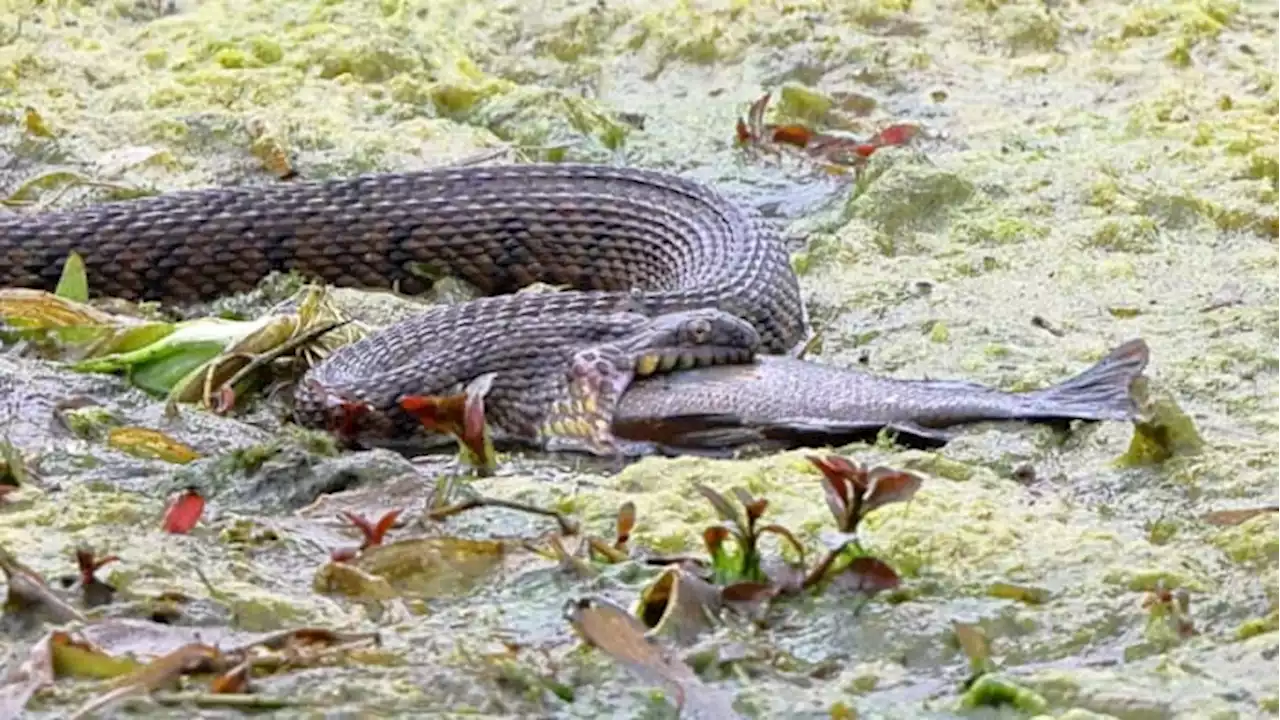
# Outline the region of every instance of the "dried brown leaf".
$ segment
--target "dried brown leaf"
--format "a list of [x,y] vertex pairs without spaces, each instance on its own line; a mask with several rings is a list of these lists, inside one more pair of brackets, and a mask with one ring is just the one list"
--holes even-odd
[[1210,524],[1221,526],[1232,526],[1241,524],[1257,516],[1280,511],[1280,506],[1273,505],[1247,509],[1225,510],[1210,512],[1203,517],[1204,521]]
[[868,472],[866,490],[863,496],[862,513],[865,514],[879,507],[889,504],[910,501],[923,482],[921,477],[912,473],[884,467],[876,467]]
[[713,526],[705,529],[703,533],[704,542],[710,555],[717,555],[723,542],[731,535],[731,531],[722,526]]
[[240,694],[248,691],[250,673],[252,666],[251,662],[246,660],[213,679],[210,684],[210,692],[217,694]]
[[885,590],[890,590],[899,586],[900,578],[891,566],[873,557],[859,557],[850,562],[846,568],[832,579],[833,584],[848,591],[873,595]]
[[636,508],[633,502],[627,501],[619,508],[616,519],[616,527],[615,548],[619,549],[623,549],[627,544],[636,522]]
[[70,720],[83,718],[107,706],[127,697],[147,694],[161,688],[174,681],[183,674],[211,668],[221,655],[217,648],[199,643],[193,643],[181,647],[157,659],[135,672],[120,679],[113,689],[90,700],[70,716]]
[[990,662],[990,653],[988,641],[985,632],[981,626],[975,624],[953,621],[953,631],[960,647],[968,659],[972,670],[976,673],[986,671]]

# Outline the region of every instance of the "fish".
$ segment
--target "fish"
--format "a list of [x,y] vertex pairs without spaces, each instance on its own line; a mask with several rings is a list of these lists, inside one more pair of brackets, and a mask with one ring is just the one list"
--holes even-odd
[[1146,369],[1151,351],[1141,338],[1120,344],[1097,363],[1065,381],[1036,391],[1010,392],[968,381],[898,379],[786,356],[760,355],[751,363],[702,367],[639,379],[630,386],[619,403],[611,429],[621,439],[653,443],[670,454],[711,452],[751,445],[771,450],[843,444],[874,437],[886,429],[896,432],[898,443],[912,447],[941,447],[956,436],[948,428],[986,421],[1059,422],[1074,420],[1093,421],[1135,421],[1138,411],[1130,386]]

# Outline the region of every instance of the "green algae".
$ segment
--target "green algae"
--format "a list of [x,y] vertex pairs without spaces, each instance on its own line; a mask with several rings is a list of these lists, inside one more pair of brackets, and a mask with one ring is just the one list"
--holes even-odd
[[[956,208],[974,197],[975,189],[971,182],[958,175],[918,162],[893,162],[886,159],[887,167],[878,173],[875,164],[867,172],[864,191],[853,196],[846,207],[846,216],[867,223],[876,230],[876,246],[885,255],[918,252],[913,241],[915,231],[934,230],[949,221]],[[873,157],[889,157],[893,151],[882,151]]]

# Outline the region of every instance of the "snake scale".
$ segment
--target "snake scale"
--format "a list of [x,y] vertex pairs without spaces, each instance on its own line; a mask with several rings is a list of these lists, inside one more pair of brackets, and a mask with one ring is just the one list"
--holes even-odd
[[[698,365],[748,361],[755,352],[784,353],[803,342],[808,328],[798,284],[778,235],[757,212],[725,198],[708,186],[664,172],[594,165],[519,164],[449,168],[267,186],[214,187],[47,213],[0,216],[0,287],[55,288],[64,260],[72,250],[83,256],[94,295],[182,303],[248,291],[272,271],[295,271],[320,283],[417,293],[430,287],[420,268],[444,272],[473,284],[489,297],[426,311],[339,350],[310,371],[295,391],[295,417],[300,423],[333,428],[353,402],[368,410],[349,433],[369,444],[395,444],[416,433],[417,419],[398,404],[406,395],[447,396],[489,376],[484,397],[486,418],[501,434],[553,449],[618,452],[608,430],[611,408],[634,376]],[[560,292],[513,292],[536,281],[571,288]]]

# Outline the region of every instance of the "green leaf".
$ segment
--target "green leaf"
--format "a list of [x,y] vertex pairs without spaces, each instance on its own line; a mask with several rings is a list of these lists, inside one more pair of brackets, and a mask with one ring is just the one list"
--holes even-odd
[[187,345],[179,352],[132,367],[130,374],[130,382],[143,390],[159,395],[167,395],[185,379],[222,353],[224,345],[217,342],[206,342]]
[[65,263],[59,282],[55,290],[55,295],[62,298],[78,302],[87,302],[89,298],[86,269],[83,260],[80,255],[72,250]]

